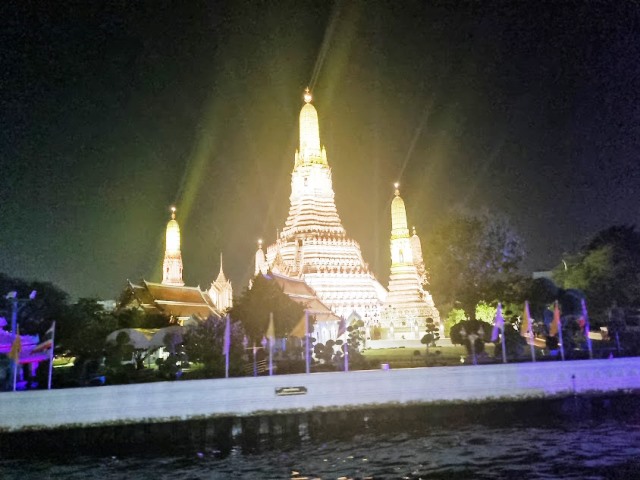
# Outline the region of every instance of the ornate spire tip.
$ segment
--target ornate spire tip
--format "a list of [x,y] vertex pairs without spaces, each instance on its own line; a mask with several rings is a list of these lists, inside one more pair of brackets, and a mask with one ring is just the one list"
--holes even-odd
[[394,183],[395,191],[395,195],[398,196],[399,196],[400,192],[399,194],[399,183],[397,182]]
[[303,95],[304,100],[306,103],[310,103],[312,99],[312,96],[308,87],[305,90],[304,97]]
[[175,216],[176,208],[177,207],[173,206],[171,208],[171,215],[172,219],[175,219]]

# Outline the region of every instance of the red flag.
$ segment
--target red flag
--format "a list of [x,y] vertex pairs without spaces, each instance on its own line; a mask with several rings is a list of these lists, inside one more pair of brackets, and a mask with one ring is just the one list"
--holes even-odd
[[556,336],[558,333],[561,326],[561,324],[560,313],[559,308],[557,300],[554,305],[553,319],[551,324],[550,327],[549,335],[552,336]]

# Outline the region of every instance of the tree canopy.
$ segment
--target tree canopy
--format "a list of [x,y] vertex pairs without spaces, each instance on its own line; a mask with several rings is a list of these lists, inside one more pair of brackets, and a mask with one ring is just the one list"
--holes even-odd
[[301,319],[304,313],[303,306],[292,300],[284,293],[282,288],[269,276],[259,274],[253,279],[251,288],[246,288],[239,299],[235,301],[229,313],[233,319],[241,322],[247,335],[252,342],[259,342],[266,333],[269,323],[269,315],[273,312],[275,333],[277,337],[287,336]]
[[487,213],[475,214],[460,212],[454,212],[438,224],[427,238],[425,249],[425,256],[429,264],[429,289],[438,305],[445,311],[457,306],[463,309],[471,319],[475,314],[475,308],[480,300],[491,301],[496,300],[496,285],[508,279],[513,275],[524,255],[523,242],[506,218]]
[[622,225],[610,227],[597,233],[574,254],[567,256],[553,271],[553,277],[562,288],[579,290],[585,293],[591,315],[602,317],[613,304],[620,306],[640,306],[640,235],[633,226]]

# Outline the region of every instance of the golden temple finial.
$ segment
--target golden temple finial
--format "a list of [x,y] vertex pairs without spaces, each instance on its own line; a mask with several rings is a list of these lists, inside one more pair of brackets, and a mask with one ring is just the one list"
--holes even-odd
[[399,196],[400,195],[399,188],[399,183],[397,182],[394,183],[395,191],[395,196]]
[[416,227],[414,226],[412,227],[413,235],[417,235],[416,232]]
[[305,90],[304,97],[303,95],[304,100],[306,103],[310,103],[312,99],[312,96],[310,92],[309,88],[308,86]]
[[175,220],[175,216],[176,208],[177,207],[173,206],[171,208],[171,217],[174,221]]
[[258,246],[261,250],[262,246],[262,239],[258,239]]

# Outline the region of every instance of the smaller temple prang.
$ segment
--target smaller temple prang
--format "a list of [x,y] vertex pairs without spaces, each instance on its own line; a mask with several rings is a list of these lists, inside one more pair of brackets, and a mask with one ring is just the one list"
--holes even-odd
[[404,200],[400,197],[399,186],[396,182],[395,187],[395,196],[391,205],[392,227],[390,240],[391,266],[387,300],[382,313],[382,326],[386,331],[386,339],[395,340],[419,339],[424,332],[426,319],[431,317],[436,325],[440,323],[439,313],[434,304],[431,295],[423,289],[424,279],[424,267],[419,237],[414,232],[410,238]]
[[221,252],[220,254],[220,270],[218,276],[215,281],[213,281],[208,292],[209,296],[218,310],[224,312],[233,306],[233,291],[231,283],[226,277],[223,271],[223,257]]
[[165,254],[163,264],[163,277],[162,284],[167,285],[180,286],[184,285],[183,276],[183,265],[180,247],[181,242],[180,235],[180,228],[175,218],[176,207],[171,207],[171,218],[166,227],[165,248]]

